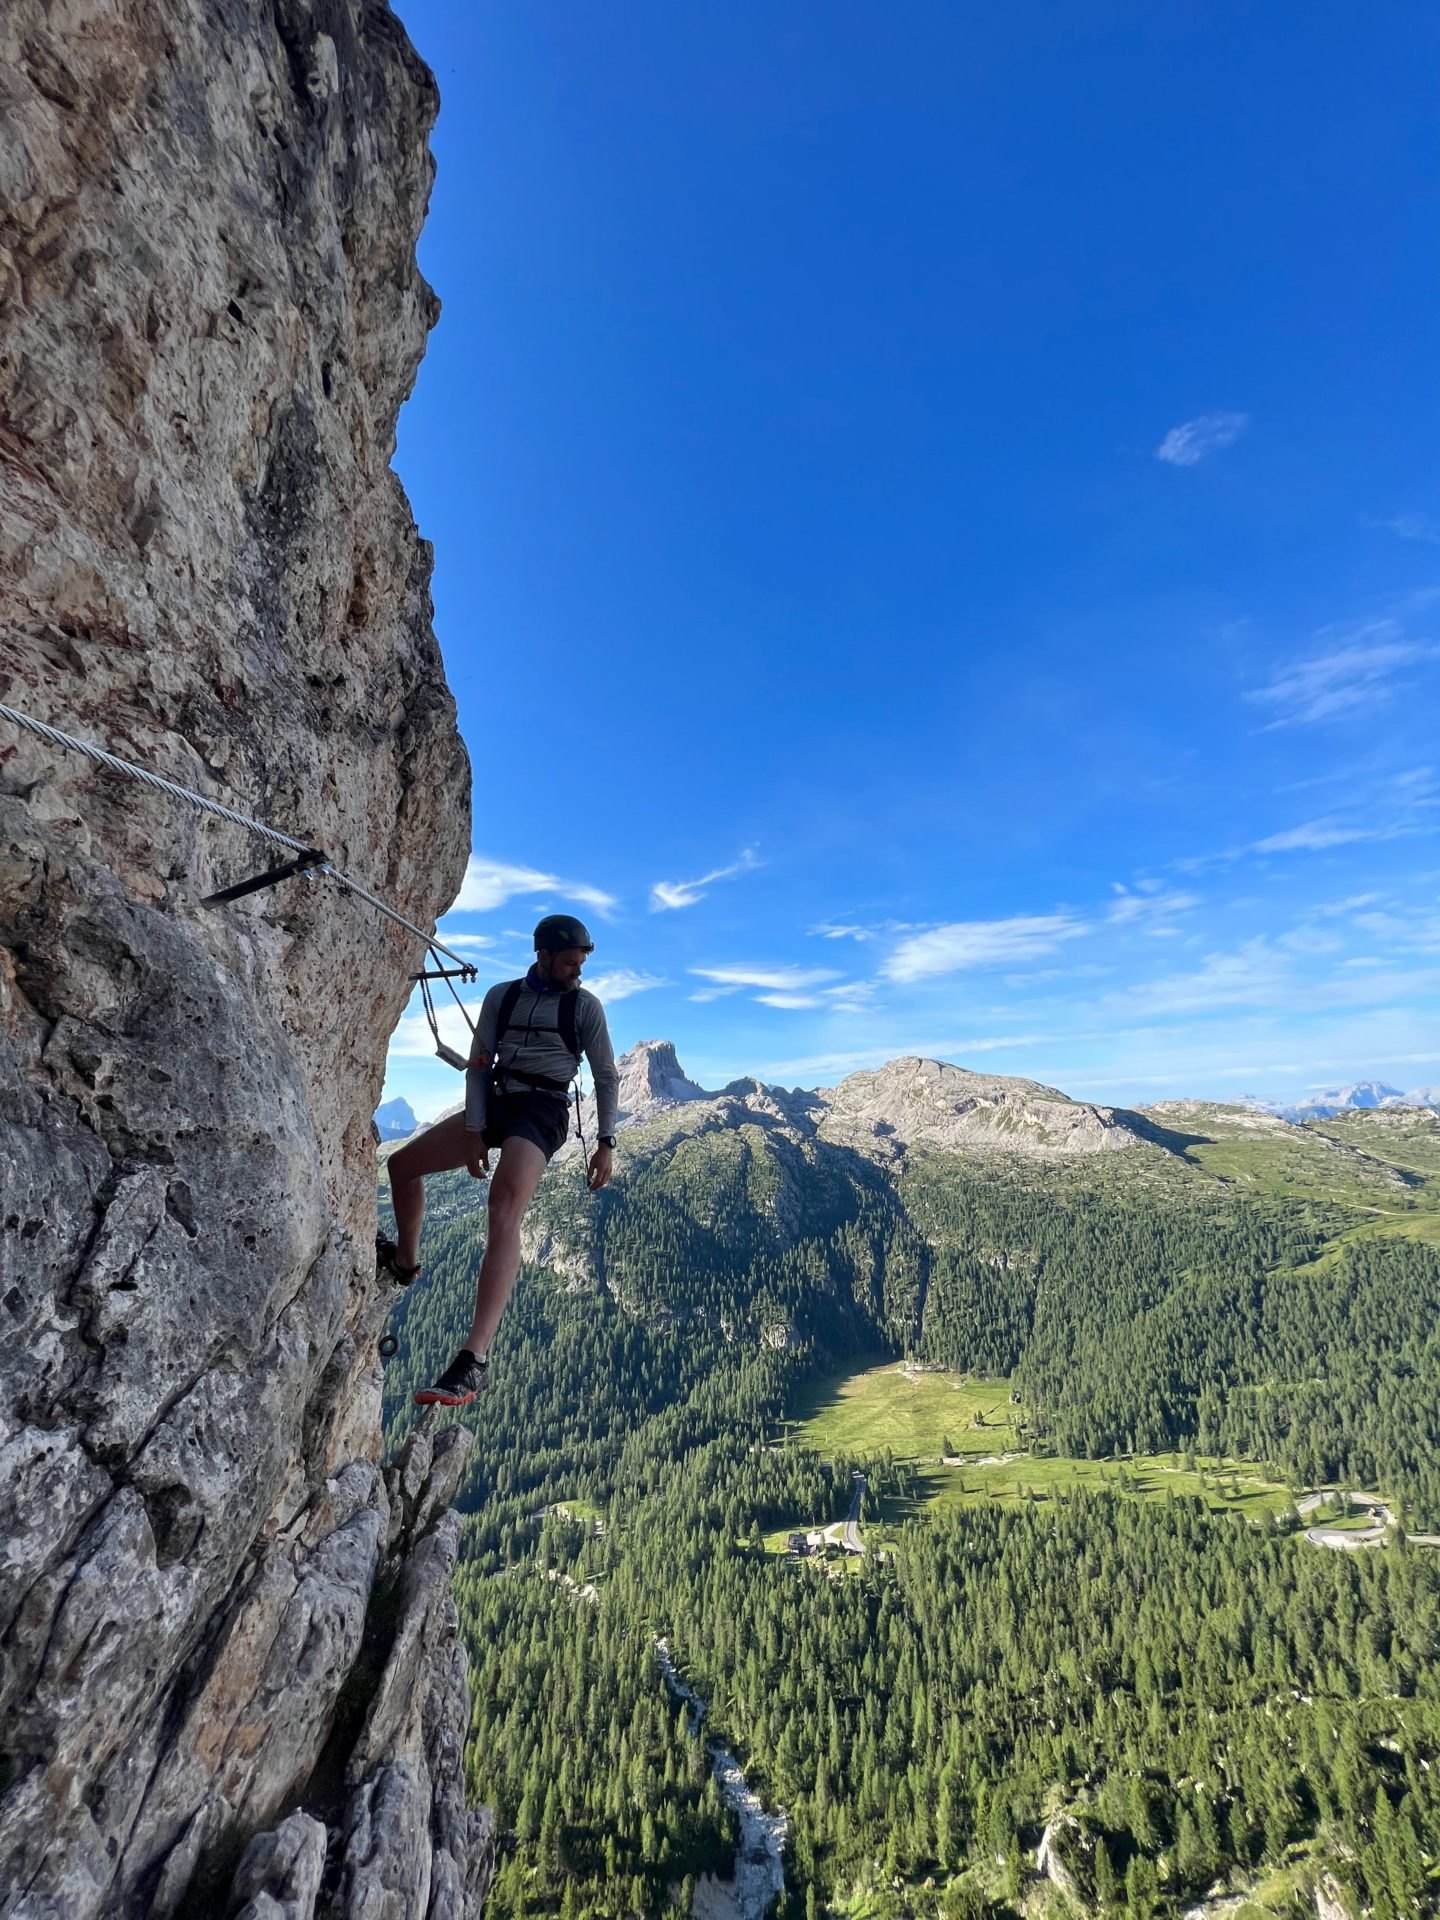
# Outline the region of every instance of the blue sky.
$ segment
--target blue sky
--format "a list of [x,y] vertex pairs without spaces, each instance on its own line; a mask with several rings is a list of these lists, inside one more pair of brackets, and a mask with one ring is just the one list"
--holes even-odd
[[[1433,126],[1434,15],[1418,4],[906,4],[400,0],[399,11],[442,86],[435,191],[420,256],[444,309],[402,424],[396,463],[435,555],[436,625],[476,770],[472,872],[442,934],[468,943],[485,985],[522,969],[533,919],[560,905],[586,914],[616,1045],[665,1036],[706,1085],[744,1074],[810,1086],[906,1051],[1113,1101],[1279,1093],[1377,1075],[1403,1088],[1440,1081],[1440,491],[1436,463],[1439,173]],[[397,1033],[387,1086],[428,1116],[459,1096],[413,1013]]]

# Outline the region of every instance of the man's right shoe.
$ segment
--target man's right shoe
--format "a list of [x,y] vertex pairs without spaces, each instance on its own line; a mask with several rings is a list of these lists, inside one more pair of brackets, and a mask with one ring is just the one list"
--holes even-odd
[[417,1405],[436,1404],[458,1406],[470,1403],[488,1385],[488,1361],[477,1359],[468,1349],[462,1349],[451,1364],[432,1386],[418,1390],[413,1397]]

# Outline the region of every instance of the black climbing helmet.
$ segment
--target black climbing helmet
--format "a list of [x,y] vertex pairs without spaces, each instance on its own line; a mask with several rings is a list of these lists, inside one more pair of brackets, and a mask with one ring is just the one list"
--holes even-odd
[[555,953],[571,948],[581,948],[587,953],[594,951],[594,943],[585,924],[568,915],[550,915],[542,919],[534,929],[533,944],[537,952],[543,949]]

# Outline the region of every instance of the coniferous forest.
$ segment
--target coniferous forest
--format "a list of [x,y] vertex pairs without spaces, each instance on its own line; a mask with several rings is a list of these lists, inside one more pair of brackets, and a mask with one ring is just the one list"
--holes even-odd
[[[706,1738],[723,1740],[766,1805],[787,1813],[784,1914],[1014,1915],[1053,1900],[1093,1912],[1179,1915],[1209,1898],[1263,1911],[1406,1915],[1437,1910],[1440,1884],[1440,1553],[1404,1539],[1352,1554],[1311,1545],[1291,1509],[1257,1521],[1180,1493],[1133,1498],[1124,1464],[1168,1448],[1250,1464],[1293,1488],[1371,1488],[1413,1529],[1440,1525],[1440,1250],[1423,1232],[1373,1235],[1349,1196],[1205,1179],[1157,1153],[1120,1169],[914,1155],[892,1172],[851,1153],[746,1125],[622,1148],[620,1178],[593,1201],[563,1159],[542,1187],[527,1264],[497,1343],[460,1504],[468,1515],[457,1599],[473,1667],[469,1780],[506,1835],[491,1909],[502,1916],[666,1913],[733,1861],[738,1829],[711,1776]],[[789,1416],[820,1383],[885,1354],[1008,1382],[1034,1457],[1114,1460],[1116,1479],[1097,1489],[1054,1474],[1025,1497],[927,1504],[901,1448],[854,1455],[811,1444]],[[410,1391],[448,1359],[467,1321],[484,1234],[483,1189],[461,1175],[434,1182],[422,1282],[398,1302],[385,1398],[393,1435],[405,1431]],[[847,1514],[861,1472],[866,1555],[797,1558],[782,1551],[785,1529],[822,1526]],[[700,1734],[659,1671],[658,1637],[710,1710]]]

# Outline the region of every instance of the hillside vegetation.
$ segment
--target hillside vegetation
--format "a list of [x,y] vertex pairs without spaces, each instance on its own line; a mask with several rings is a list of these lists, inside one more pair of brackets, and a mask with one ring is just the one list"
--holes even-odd
[[[1440,1816],[1440,1557],[1401,1547],[1355,1556],[1319,1551],[1280,1528],[1294,1490],[1331,1482],[1381,1490],[1414,1526],[1440,1516],[1440,1372],[1433,1116],[1367,1130],[1370,1114],[1274,1133],[1233,1109],[1111,1113],[1070,1124],[1063,1149],[1028,1083],[1009,1111],[993,1079],[959,1149],[911,1142],[949,1127],[964,1082],[938,1081],[943,1110],[916,1123],[914,1062],[892,1127],[866,1087],[861,1125],[841,1101],[742,1085],[642,1111],[622,1138],[615,1186],[588,1200],[572,1153],[556,1161],[531,1218],[528,1263],[497,1346],[462,1500],[472,1510],[458,1600],[477,1671],[470,1776],[519,1839],[493,1894],[499,1913],[654,1913],[734,1844],[697,1747],[661,1686],[651,1646],[661,1632],[757,1787],[792,1816],[787,1881],[793,1912],[972,1913],[1025,1900],[1043,1829],[1063,1813],[1088,1902],[1176,1912],[1215,1885],[1303,1887],[1328,1870],[1354,1908],[1398,1914],[1429,1898]],[[483,1233],[483,1190],[462,1175],[436,1186],[425,1279],[396,1311],[403,1352],[386,1377],[391,1421],[464,1330]],[[925,1435],[849,1421],[832,1383],[908,1355],[964,1410],[963,1373],[1000,1379],[978,1409],[1025,1461],[945,1468],[945,1440],[978,1461],[977,1430]],[[849,1573],[767,1552],[788,1527],[842,1519],[858,1466],[870,1477],[864,1522],[892,1549]],[[1006,1148],[1027,1125],[1053,1137]]]

